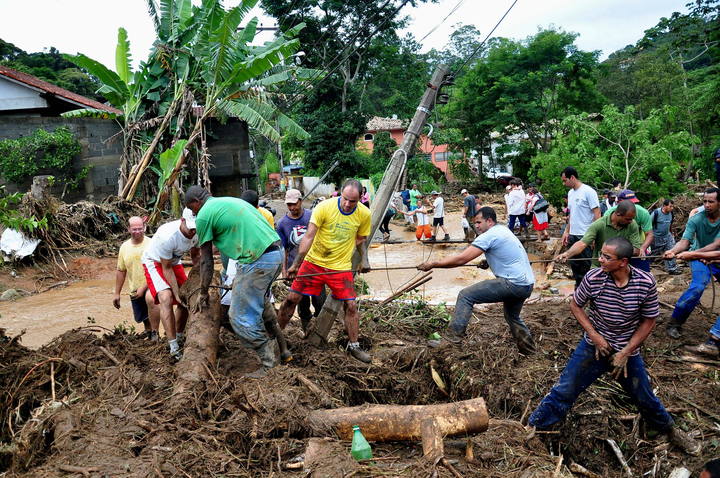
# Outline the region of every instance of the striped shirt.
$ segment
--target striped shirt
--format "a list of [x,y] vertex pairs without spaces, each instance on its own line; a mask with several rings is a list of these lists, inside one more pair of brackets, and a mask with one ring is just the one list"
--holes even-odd
[[[643,319],[656,319],[659,315],[659,306],[655,278],[649,273],[630,266],[630,277],[628,283],[622,288],[617,286],[611,275],[598,268],[593,269],[587,274],[574,294],[574,300],[581,307],[588,305],[587,313],[594,329],[605,339],[614,350],[618,351],[625,347]],[[585,339],[589,344],[594,345],[590,339],[585,332]],[[637,355],[640,351],[636,349],[630,355]]]

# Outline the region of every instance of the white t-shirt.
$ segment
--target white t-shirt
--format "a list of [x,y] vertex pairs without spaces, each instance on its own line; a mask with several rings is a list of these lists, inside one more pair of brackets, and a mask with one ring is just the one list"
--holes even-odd
[[594,220],[594,215],[592,210],[599,207],[599,201],[598,196],[595,190],[586,184],[582,184],[579,188],[575,189],[571,188],[568,192],[568,205],[570,212],[570,216],[569,223],[570,227],[569,234],[583,236]]
[[142,259],[142,263],[157,262],[161,262],[161,259],[170,260],[173,265],[180,264],[182,257],[186,253],[192,248],[197,246],[198,239],[196,234],[192,239],[187,239],[180,230],[181,220],[176,220],[160,226],[143,254]]
[[444,199],[439,196],[434,200],[433,204],[434,210],[434,218],[442,218],[444,215]]
[[509,194],[507,199],[508,205],[508,213],[511,215],[525,215],[525,195],[522,189],[513,189]]
[[[428,215],[421,211],[421,209],[417,209],[415,214],[417,217],[418,222],[417,223],[418,226],[421,226],[429,224],[429,222]],[[424,212],[425,208],[423,206],[422,209]]]

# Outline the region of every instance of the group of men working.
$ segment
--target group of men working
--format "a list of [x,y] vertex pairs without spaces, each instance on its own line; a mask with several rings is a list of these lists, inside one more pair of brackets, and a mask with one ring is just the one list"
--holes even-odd
[[[156,304],[172,304],[182,280],[175,253],[182,247],[197,248],[202,279],[196,307],[206,307],[213,268],[213,246],[237,263],[229,315],[234,332],[257,351],[263,365],[261,373],[278,363],[272,342],[262,318],[271,283],[281,273],[293,283],[276,319],[281,329],[287,326],[297,305],[301,305],[303,329],[310,319],[308,297],[319,297],[328,285],[334,298],[343,301],[349,354],[368,364],[372,357],[359,347],[359,319],[350,261],[356,247],[361,255],[361,271],[370,270],[363,244],[370,232],[370,211],[360,203],[361,183],[351,179],[344,184],[338,196],[322,202],[311,212],[303,210],[299,191],[289,190],[286,195],[289,213],[278,225],[282,239],[254,206],[238,198],[212,198],[207,191],[195,185],[187,190],[184,202],[193,215],[184,216],[175,227],[181,236],[166,233],[157,237],[173,237],[174,244],[147,248],[161,251],[153,256],[142,254],[148,289]],[[658,217],[644,233],[635,219],[641,209],[632,191],[620,191],[618,204],[601,218],[597,193],[581,182],[574,167],[563,170],[561,179],[568,188],[569,223],[562,240],[570,248],[555,258],[560,262],[577,257],[591,259],[600,267],[590,270],[589,260],[570,264],[577,284],[570,308],[585,333],[576,347],[558,381],[529,418],[529,426],[545,430],[564,418],[581,392],[607,371],[612,373],[635,402],[646,422],[658,431],[668,433],[671,441],[690,454],[698,454],[701,445],[680,430],[654,393],[639,350],[655,326],[659,313],[656,279],[646,270],[645,249],[657,239],[653,231],[668,231],[673,218]],[[484,263],[496,277],[465,288],[458,295],[453,318],[442,338],[431,346],[463,342],[475,304],[501,302],[512,335],[521,354],[535,353],[537,347],[529,329],[521,317],[522,307],[533,291],[535,277],[525,249],[510,229],[498,223],[495,209],[486,206],[474,211],[471,204],[464,204],[463,213],[478,234],[470,246],[457,255],[418,264],[417,270],[458,267],[484,254]],[[663,258],[692,260],[693,281],[676,306],[667,332],[675,338],[711,277],[720,271],[698,261],[720,259],[720,190],[713,188],[705,192],[704,209],[690,219],[682,240],[670,248],[666,237],[659,242],[669,248]],[[720,324],[719,318],[707,343],[694,349],[700,353],[717,352]],[[175,314],[175,330],[162,318],[166,330],[182,333],[182,314]],[[133,220],[131,245],[142,227]],[[671,202],[664,203],[662,215],[672,213]],[[118,281],[128,261],[118,262]],[[133,300],[138,302],[143,285],[136,286]],[[155,273],[147,264],[154,261]]]

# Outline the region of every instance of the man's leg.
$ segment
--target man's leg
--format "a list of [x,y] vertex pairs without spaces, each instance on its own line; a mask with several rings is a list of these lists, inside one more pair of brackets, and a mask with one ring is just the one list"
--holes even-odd
[[[669,233],[666,238],[664,238],[662,246],[662,252],[656,253],[653,251],[653,255],[662,255],[666,251],[671,249],[675,246],[675,242],[674,237]],[[667,272],[672,273],[678,271],[678,266],[675,259],[671,259],[665,260],[665,264]]]
[[680,329],[696,306],[699,302],[706,287],[711,279],[710,270],[708,266],[697,260],[692,260],[690,265],[692,276],[691,282],[687,290],[681,295],[676,304],[667,327],[667,332],[672,338],[680,338]]
[[559,422],[566,416],[579,395],[599,377],[610,368],[608,359],[595,360],[595,347],[587,343],[583,336],[576,347],[557,382],[529,417],[528,424],[542,430],[546,429]]
[[167,289],[157,292],[157,299],[159,303],[160,317],[166,336],[167,336],[170,353],[174,358],[179,359],[180,357],[180,347],[177,341],[175,328],[176,320],[173,308],[174,297],[171,289]]
[[508,226],[510,230],[514,232],[515,223],[517,216],[513,215],[509,215],[509,219]]
[[282,304],[278,313],[278,323],[281,329],[285,328],[294,314],[296,308],[301,301],[304,296],[300,294],[292,291],[290,291],[288,295]]
[[248,264],[238,264],[236,277],[233,283],[232,302],[229,312],[231,325],[236,334],[242,338],[248,346],[252,347],[258,355],[265,369],[274,367],[277,363],[277,358],[273,347],[273,343],[267,333],[262,318],[265,302],[265,297],[272,282],[279,272],[282,258],[281,251],[277,250],[263,254],[256,262]]
[[312,317],[312,313],[310,309],[311,301],[311,296],[302,296],[300,301],[297,307],[301,322],[302,330],[306,331]]
[[465,333],[469,322],[471,318],[474,305],[484,303],[494,303],[503,301],[504,294],[504,279],[494,279],[483,281],[467,287],[460,291],[457,298],[453,318],[448,326],[448,339],[452,341],[458,341]]
[[506,281],[507,295],[503,302],[504,310],[504,316],[510,328],[511,333],[521,353],[528,355],[536,351],[536,347],[529,329],[520,316],[521,311],[525,300],[529,297],[533,290],[533,286],[518,286]]
[[[574,257],[574,259],[580,259],[584,258],[588,260],[581,260],[569,261],[575,283],[576,288],[580,285],[581,281],[590,269],[591,265],[592,250],[590,247],[586,247],[581,253]],[[574,235],[569,235],[567,247],[569,249],[574,244],[580,240],[582,236]]]
[[639,354],[634,356],[629,357],[627,363],[627,379],[622,374],[618,379],[619,383],[637,406],[642,416],[651,427],[653,429],[664,433],[669,431],[674,424],[673,420],[653,391],[642,357]]
[[361,349],[359,343],[359,313],[356,301],[354,300],[345,300],[343,305],[345,310],[344,319],[344,323],[348,336],[348,350],[353,357],[365,363],[372,363],[371,355]]
[[159,306],[155,304],[154,299],[150,290],[148,289],[145,294],[145,299],[148,309],[149,318],[151,333],[150,340],[155,342],[159,340],[159,326],[161,321],[160,314]]

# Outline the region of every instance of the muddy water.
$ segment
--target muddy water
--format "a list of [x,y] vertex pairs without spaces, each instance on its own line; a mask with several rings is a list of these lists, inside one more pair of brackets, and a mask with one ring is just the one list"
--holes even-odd
[[22,343],[31,348],[38,348],[70,329],[87,325],[92,323],[111,329],[124,321],[128,326],[134,323],[128,297],[124,295],[121,300],[121,310],[115,309],[112,304],[114,285],[114,272],[107,271],[95,279],[73,283],[66,287],[54,289],[41,294],[25,297],[13,302],[0,302],[0,326],[7,329],[8,335],[18,335],[23,329],[27,331],[22,338]]

